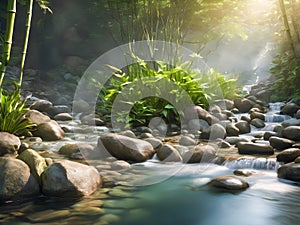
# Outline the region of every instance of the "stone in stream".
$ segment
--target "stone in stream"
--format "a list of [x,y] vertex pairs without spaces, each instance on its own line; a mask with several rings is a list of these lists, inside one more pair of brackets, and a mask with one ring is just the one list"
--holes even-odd
[[63,197],[74,197],[87,196],[91,194],[96,191],[101,184],[101,178],[96,168],[79,163],[67,160],[62,160],[51,165],[42,173],[42,191],[45,195]]
[[300,141],[300,126],[290,126],[285,128],[284,128],[282,132],[283,137],[296,141]]
[[198,131],[198,130],[202,131],[207,128],[209,127],[209,125],[205,120],[199,119],[192,119],[194,120],[190,120],[188,123],[188,129],[191,131]]
[[65,155],[69,157],[73,154],[76,153],[83,153],[83,155],[88,155],[94,152],[94,147],[92,145],[85,143],[73,143],[75,144],[69,143],[71,144],[66,144],[61,147],[58,152],[61,154]]
[[292,116],[300,109],[300,106],[294,103],[290,102],[291,103],[288,103],[282,107],[281,112],[283,114],[289,115]]
[[105,125],[105,122],[101,119],[100,118],[98,115],[92,114],[88,114],[90,115],[86,115],[82,117],[81,118],[81,122],[84,124],[94,126],[101,126]]
[[255,112],[251,112],[250,116],[251,120],[255,119],[256,118],[260,119],[264,121],[265,119],[265,115],[262,113],[254,111]]
[[243,99],[235,99],[234,102],[235,107],[240,111],[238,112],[245,113],[249,112],[249,110],[256,104],[253,101],[246,98]]
[[60,113],[56,115],[55,114],[54,119],[57,121],[69,121],[73,119],[74,118],[70,115],[72,114],[66,113]]
[[270,145],[274,148],[278,150],[283,150],[289,148],[291,148],[295,142],[291,140],[284,138],[276,137],[274,136],[269,138]]
[[34,135],[40,137],[45,141],[56,141],[62,139],[64,136],[64,132],[57,122],[53,120],[50,120],[52,121],[42,123],[37,126],[37,130],[33,132]]
[[227,137],[226,136],[225,141],[232,145],[235,145],[239,142],[251,142],[251,137],[244,137],[234,136],[230,136],[232,137]]
[[296,114],[296,119],[300,119],[300,109],[299,109]]
[[243,176],[248,177],[256,173],[255,172],[255,171],[247,169],[236,169],[233,173],[235,174],[233,175],[239,176]]
[[300,163],[289,163],[287,164],[282,165],[284,166],[279,167],[278,172],[277,170],[278,178],[282,178],[285,179],[299,182],[300,180]]
[[62,113],[71,113],[71,112],[70,108],[66,105],[54,105],[56,106],[52,106],[47,109],[46,113],[50,115],[52,119],[55,115]]
[[238,136],[240,131],[239,130],[235,125],[234,123],[230,123],[226,125],[226,132],[228,136]]
[[13,198],[18,198],[35,196],[40,194],[39,189],[39,185],[36,180],[30,172],[30,169],[27,164],[20,160],[10,157],[0,157],[0,200],[5,200]]
[[249,186],[249,184],[245,181],[235,176],[231,175],[223,175],[225,176],[220,176],[216,178],[215,178],[211,181],[208,184],[211,186],[222,189],[234,191],[241,191],[247,189]]
[[226,110],[224,109],[231,110],[234,108],[234,102],[230,100],[226,99],[221,99],[219,100],[215,100],[212,104],[212,105],[216,105],[220,107],[221,109]]
[[123,160],[116,160],[118,161],[114,161],[111,165],[111,169],[115,170],[119,170],[130,169],[131,167],[131,165],[127,162]]
[[264,140],[268,140],[272,137],[280,137],[280,136],[277,132],[271,131],[266,131],[263,136],[263,137]]
[[30,105],[30,109],[36,110],[41,112],[45,112],[53,105],[50,101],[46,100],[38,100],[36,101]]
[[194,147],[185,153],[183,157],[184,161],[184,162],[191,163],[210,162],[216,157],[216,151],[214,147],[210,145],[201,145],[201,144]]
[[277,161],[279,162],[288,163],[293,162],[296,158],[300,156],[300,149],[298,148],[291,148],[287,149],[281,152],[277,155]]
[[157,157],[160,161],[169,162],[181,162],[182,160],[182,158],[178,151],[172,146],[168,144],[164,144],[161,148],[157,149]]
[[259,155],[272,155],[274,154],[274,150],[272,146],[270,145],[257,143],[245,142],[241,142],[237,143],[237,145],[239,154]]
[[12,134],[5,132],[0,132],[0,156],[7,155],[16,156],[19,149],[21,145],[21,143],[20,139],[16,136]]
[[208,128],[204,130],[201,134],[201,139],[206,139],[215,140],[219,138],[224,139],[226,136],[226,129],[220,124],[213,124]]
[[210,125],[219,121],[217,118],[212,115],[207,111],[200,106],[192,106],[194,107],[190,107],[185,110],[184,115],[185,120],[188,121],[195,119],[198,119],[194,117],[197,116],[198,116],[199,119],[203,119],[204,120]]
[[179,144],[185,146],[191,146],[196,144],[196,141],[192,138],[188,136],[184,136],[179,139]]
[[256,119],[251,120],[250,124],[256,127],[257,128],[261,128],[265,127],[265,125],[264,121],[258,118],[254,118]]
[[236,123],[235,122],[235,126],[239,129],[240,133],[241,134],[250,133],[251,129],[250,124],[246,121],[240,121]]
[[130,130],[125,130],[120,132],[117,134],[121,135],[133,138],[137,138],[134,132]]
[[50,117],[36,110],[29,110],[25,115],[25,117],[29,119],[32,123],[37,125],[47,122],[51,121]]
[[300,120],[298,119],[288,119],[290,120],[286,120],[280,124],[285,128],[291,126],[300,126]]
[[147,160],[152,158],[155,152],[154,148],[153,147],[150,143],[146,141],[128,137],[112,133],[110,133],[100,137],[98,140],[98,146],[102,151],[105,150],[118,159],[127,161],[138,162],[143,162]]
[[41,185],[41,181],[40,176],[44,171],[47,167],[47,164],[45,159],[41,156],[34,150],[30,149],[26,149],[28,150],[23,151],[17,158],[21,160],[26,163],[29,167],[32,174]]
[[148,142],[152,145],[154,149],[157,149],[161,147],[162,145],[162,141],[160,139],[156,138],[155,138],[151,137],[153,138],[149,138],[143,139]]

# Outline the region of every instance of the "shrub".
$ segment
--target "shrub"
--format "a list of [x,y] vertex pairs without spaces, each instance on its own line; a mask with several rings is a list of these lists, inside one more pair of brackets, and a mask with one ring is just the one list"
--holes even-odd
[[[113,104],[118,94],[129,95],[123,99],[129,99],[125,103],[131,106],[131,110],[128,116],[128,112],[119,112],[118,122],[126,122],[127,126],[145,125],[149,122],[151,118],[158,116],[163,118],[169,123],[179,123],[179,115],[183,112],[177,112],[175,108],[171,103],[164,99],[159,86],[155,90],[156,96],[151,96],[145,98],[141,97],[146,86],[163,79],[167,80],[181,88],[175,88],[170,91],[170,94],[176,103],[180,102],[184,96],[184,91],[194,103],[208,109],[209,102],[222,97],[230,99],[238,97],[240,92],[240,88],[236,86],[236,79],[226,79],[225,76],[213,70],[203,73],[191,70],[191,62],[187,62],[177,66],[171,66],[159,61],[152,62],[148,62],[138,59],[136,64],[129,65],[125,70],[120,70],[116,68],[110,67],[113,71],[113,75],[100,95],[98,109],[105,107],[110,112]],[[137,102],[130,101],[132,95],[137,96],[141,96]],[[128,92],[123,92],[128,85],[133,85]],[[139,86],[134,84],[139,81]]]
[[20,135],[24,134],[32,129],[35,126],[24,116],[28,109],[26,105],[26,98],[22,100],[21,99],[20,88],[16,85],[15,84],[15,89],[12,93],[8,93],[8,92],[1,88],[0,91],[0,131],[4,132],[8,132],[16,135]]

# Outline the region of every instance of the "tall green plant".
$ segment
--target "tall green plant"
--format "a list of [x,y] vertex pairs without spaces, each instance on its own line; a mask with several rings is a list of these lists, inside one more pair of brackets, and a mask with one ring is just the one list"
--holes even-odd
[[7,65],[10,59],[11,50],[12,46],[13,34],[15,18],[16,10],[16,4],[17,0],[8,0],[7,9],[7,22],[6,27],[5,38],[3,46],[2,57],[2,61],[0,67],[0,88],[2,85],[3,79],[5,74]]
[[26,27],[25,31],[25,35],[23,48],[21,60],[19,76],[19,81],[18,85],[21,86],[23,79],[23,74],[25,62],[27,51],[29,37],[31,24],[32,13],[33,5],[34,0],[28,0],[27,3],[27,10],[26,23],[25,27]]

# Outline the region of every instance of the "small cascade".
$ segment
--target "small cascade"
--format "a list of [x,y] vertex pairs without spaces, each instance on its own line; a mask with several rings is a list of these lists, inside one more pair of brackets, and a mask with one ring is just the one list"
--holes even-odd
[[276,160],[275,158],[261,158],[243,157],[236,160],[231,160],[225,161],[223,165],[231,169],[250,169],[269,170],[275,170],[278,168],[279,164]]
[[280,113],[279,115],[281,107],[286,103],[281,102],[278,102],[274,103],[269,103],[269,109],[268,113],[265,114],[265,122],[282,122],[290,119],[293,118],[287,115],[281,115]]

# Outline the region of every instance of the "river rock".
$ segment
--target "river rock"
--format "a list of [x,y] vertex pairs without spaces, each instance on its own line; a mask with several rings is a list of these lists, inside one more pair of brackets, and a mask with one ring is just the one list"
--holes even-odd
[[236,123],[235,122],[235,126],[239,129],[241,135],[242,134],[249,133],[251,130],[250,124],[246,121],[240,121]]
[[186,152],[183,158],[184,158],[184,162],[191,163],[210,162],[216,157],[216,151],[214,147],[210,145],[201,145],[201,144],[196,146],[190,150]]
[[254,102],[246,98],[243,99],[235,99],[234,102],[235,107],[240,111],[238,112],[245,113],[249,112],[249,111],[255,104]]
[[239,176],[243,176],[248,177],[254,174],[255,172],[255,171],[247,169],[237,169],[233,171],[234,175]]
[[121,135],[133,138],[137,138],[134,132],[130,130],[125,130],[120,132],[117,134]]
[[21,143],[20,139],[16,136],[12,134],[5,132],[0,132],[0,156],[7,155],[7,156],[9,155],[16,156],[19,149],[21,145]]
[[62,113],[71,113],[70,107],[69,107],[66,105],[57,105],[53,106],[49,107],[50,108],[46,111],[51,117],[52,115],[52,119],[55,115]]
[[267,102],[269,101],[272,94],[272,91],[268,90],[260,90],[262,91],[258,91],[255,95],[257,98],[258,99],[262,101]]
[[251,141],[250,137],[245,137],[234,136],[230,137],[226,137],[225,140],[227,142],[231,144],[231,145],[235,145],[240,142],[251,142]]
[[278,178],[282,178],[285,179],[299,182],[300,180],[300,163],[289,163],[287,164],[282,165],[284,166],[279,167],[278,172],[277,170]]
[[53,105],[50,101],[46,100],[39,100],[35,101],[35,102],[31,104],[30,109],[37,110],[41,112],[45,112]]
[[250,124],[256,127],[257,128],[261,128],[265,127],[265,125],[264,121],[258,118],[254,118],[256,119],[251,120]]
[[235,125],[234,123],[230,123],[226,125],[226,132],[228,136],[238,136],[240,131],[239,130]]
[[204,139],[206,139],[215,140],[219,138],[224,139],[226,136],[226,129],[220,124],[213,124],[208,128],[204,130],[201,134],[201,138]]
[[280,136],[277,132],[271,131],[266,131],[263,136],[264,141],[265,140],[269,140],[271,137],[275,136],[273,137],[280,137]]
[[119,170],[130,169],[131,167],[131,165],[127,162],[123,160],[116,160],[118,161],[114,161],[111,165],[111,169],[115,170]]
[[188,136],[184,136],[179,139],[179,144],[184,146],[188,146],[195,145],[196,143],[196,141],[192,138]]
[[296,119],[288,119],[290,120],[286,120],[280,124],[285,128],[285,127],[294,126],[300,126],[300,120]]
[[259,155],[272,155],[274,154],[274,150],[272,146],[271,145],[256,143],[244,142],[241,142],[237,143],[237,145],[239,154]]
[[68,113],[60,113],[56,115],[55,114],[54,119],[57,121],[69,121],[73,119],[73,117]]
[[178,151],[172,146],[168,144],[164,144],[161,148],[157,149],[157,157],[160,161],[169,162],[181,162],[182,160],[182,158]]
[[53,120],[51,120],[51,121],[39,124],[37,127],[37,130],[33,132],[34,135],[42,138],[43,140],[48,141],[56,141],[62,139],[64,136],[64,132],[57,122]]
[[28,150],[23,151],[17,158],[21,160],[26,163],[29,167],[32,174],[41,185],[41,181],[40,176],[44,171],[47,167],[47,165],[46,160],[35,151],[31,149],[26,149]]
[[66,160],[61,160],[61,161],[54,163],[48,167],[42,174],[42,190],[45,195],[63,197],[75,197],[86,196],[91,194],[96,191],[101,184],[101,178],[96,168],[79,163]]
[[73,154],[76,153],[81,153],[85,155],[87,154],[91,154],[94,150],[94,147],[92,145],[85,143],[69,143],[71,144],[66,144],[61,147],[58,152],[61,154],[65,155],[69,157]]
[[255,119],[256,118],[260,119],[264,121],[265,119],[265,115],[262,113],[254,111],[255,112],[251,112],[250,116],[251,120]]
[[290,148],[288,149],[287,149],[281,152],[277,155],[277,160],[278,162],[282,162],[286,163],[293,162],[296,158],[300,156],[300,149],[298,148]]
[[40,194],[39,190],[39,186],[35,178],[33,177],[27,164],[20,160],[10,157],[0,157],[0,200],[5,200],[13,198],[19,198],[26,197],[35,196]]
[[234,108],[234,102],[230,100],[226,99],[221,99],[219,100],[215,100],[212,104],[212,105],[216,105],[220,107],[221,109],[226,110],[224,109],[231,110]]
[[198,116],[199,119],[203,119],[204,120],[210,125],[219,121],[217,118],[212,115],[207,111],[201,107],[199,106],[194,106],[186,109],[184,113],[184,117],[186,121],[189,121],[193,119],[198,119],[194,117],[197,116]]
[[296,141],[300,141],[300,126],[289,126],[291,127],[287,127],[283,129],[282,133],[283,137]]
[[209,127],[209,125],[205,120],[199,119],[192,119],[194,120],[190,120],[188,123],[188,129],[191,131],[200,131],[198,130],[202,131],[207,128]]
[[100,137],[98,140],[98,147],[101,149],[106,148],[104,149],[110,153],[110,154],[118,159],[128,161],[139,162],[143,162],[153,157],[155,151],[151,144],[150,143],[146,141],[128,137],[112,133],[110,133]]
[[40,112],[36,110],[29,110],[25,115],[25,117],[29,119],[32,123],[37,125],[47,122],[51,121],[50,117],[47,116]]
[[300,119],[300,109],[299,109],[296,114],[296,119]]
[[101,126],[105,125],[105,122],[102,120],[101,120],[99,116],[94,114],[88,114],[90,115],[86,115],[81,118],[81,121],[83,124],[95,126]]
[[283,150],[289,148],[291,148],[295,142],[285,138],[275,137],[274,136],[269,138],[270,145],[274,148],[278,150]]
[[292,116],[300,109],[300,106],[292,102],[288,103],[282,107],[281,112],[283,114],[289,115]]
[[235,176],[231,175],[227,175],[223,176],[220,176],[216,178],[209,182],[209,186],[210,185],[214,187],[229,190],[235,191],[244,190],[248,188],[249,186],[249,184],[245,181]]
[[162,141],[160,139],[156,138],[145,138],[147,139],[143,139],[148,142],[152,145],[154,149],[158,149],[158,148],[162,147]]
[[73,101],[72,111],[75,113],[79,113],[88,112],[90,110],[90,106],[89,103],[85,102],[87,101],[81,100],[77,100]]

